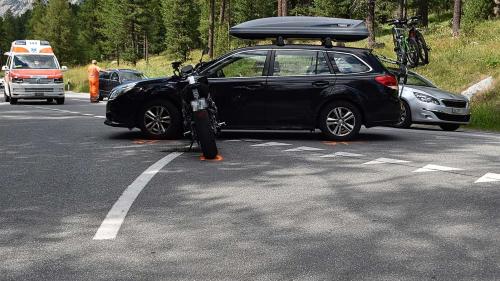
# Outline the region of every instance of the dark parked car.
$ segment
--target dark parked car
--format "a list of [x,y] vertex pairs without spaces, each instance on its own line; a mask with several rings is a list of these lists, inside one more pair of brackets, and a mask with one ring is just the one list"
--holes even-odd
[[103,100],[103,98],[107,98],[111,90],[115,87],[119,85],[132,82],[141,80],[146,79],[146,76],[142,73],[135,70],[129,69],[112,69],[108,70],[99,72],[99,100]]
[[[213,61],[203,64],[195,69],[197,73],[208,77],[211,94],[219,110],[219,120],[226,123],[228,129],[320,129],[328,139],[337,140],[351,139],[357,135],[362,124],[368,127],[383,125],[392,125],[398,122],[400,115],[400,104],[397,80],[368,49],[337,47],[329,47],[314,45],[269,45],[251,47],[235,50]],[[131,128],[138,127],[147,135],[156,138],[174,138],[182,135],[181,104],[179,79],[175,77],[159,79],[151,79],[119,86],[111,92],[107,108],[105,125]]]

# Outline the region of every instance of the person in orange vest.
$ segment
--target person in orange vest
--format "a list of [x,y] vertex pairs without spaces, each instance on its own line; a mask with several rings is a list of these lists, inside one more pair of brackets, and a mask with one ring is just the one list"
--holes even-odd
[[97,66],[97,62],[96,60],[92,60],[92,64],[88,67],[88,75],[90,94],[90,102],[95,103],[99,102],[99,71],[101,71],[101,69]]

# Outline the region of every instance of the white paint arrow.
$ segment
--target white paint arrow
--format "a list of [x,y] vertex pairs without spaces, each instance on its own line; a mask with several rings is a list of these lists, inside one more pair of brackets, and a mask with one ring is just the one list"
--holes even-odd
[[269,142],[265,143],[252,145],[251,146],[257,147],[261,147],[278,146],[287,146],[291,145],[291,144],[275,142]]
[[409,163],[410,161],[394,159],[386,158],[379,158],[362,164],[364,165],[368,165],[383,164],[392,164],[405,163]]
[[490,182],[500,181],[500,174],[491,173],[487,173],[476,181],[475,183],[479,183]]
[[361,157],[365,155],[360,154],[345,152],[336,152],[336,153],[324,155],[319,157],[326,158],[343,157]]
[[291,152],[308,151],[320,151],[325,149],[316,148],[312,147],[301,146],[301,147],[294,148],[292,149],[284,150],[284,152]]
[[428,165],[427,165],[412,172],[417,173],[429,172],[444,171],[452,171],[463,170],[463,169],[451,167],[442,166],[430,164]]

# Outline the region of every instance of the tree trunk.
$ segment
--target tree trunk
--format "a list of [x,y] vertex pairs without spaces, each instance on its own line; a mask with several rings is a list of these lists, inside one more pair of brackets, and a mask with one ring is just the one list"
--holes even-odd
[[371,48],[375,46],[375,36],[374,29],[375,9],[375,0],[367,0],[368,9],[366,21],[367,28],[369,32],[368,41],[368,46]]
[[398,16],[400,19],[404,18],[404,14],[405,0],[399,0],[398,3],[399,1],[398,10]]
[[454,37],[458,37],[460,32],[461,14],[461,0],[455,0],[454,3],[453,23],[452,29],[453,35]]
[[419,14],[421,18],[421,25],[427,27],[428,25],[428,15],[429,5],[428,0],[420,0],[419,5]]
[[283,16],[282,15],[282,0],[278,0],[278,5],[277,3],[278,7],[278,11],[277,12],[279,17]]
[[222,24],[226,21],[226,12],[227,0],[221,0],[220,12],[219,17],[219,23]]
[[287,16],[288,14],[288,0],[281,0],[282,6],[281,10],[282,14],[282,16]]
[[214,43],[215,23],[215,0],[209,0],[209,11],[209,30],[208,45],[209,51],[208,55],[212,60],[214,56]]

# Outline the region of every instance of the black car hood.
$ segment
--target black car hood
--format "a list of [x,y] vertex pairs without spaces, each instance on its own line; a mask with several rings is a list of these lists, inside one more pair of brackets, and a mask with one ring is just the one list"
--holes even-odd
[[147,86],[151,86],[159,84],[163,84],[171,82],[177,82],[177,77],[171,76],[170,77],[154,78],[147,79],[136,81],[130,82],[132,83],[136,83],[136,86],[144,87]]

